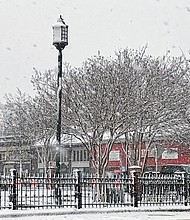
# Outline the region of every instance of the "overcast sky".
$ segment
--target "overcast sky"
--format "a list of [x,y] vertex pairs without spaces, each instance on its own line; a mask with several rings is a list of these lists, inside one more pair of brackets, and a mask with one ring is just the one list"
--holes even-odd
[[3,97],[5,93],[16,93],[16,87],[27,93],[31,93],[32,89],[30,79],[33,72],[33,67],[42,71],[46,69],[54,69],[57,65],[57,51],[52,45],[52,26],[56,21],[60,14],[69,26],[69,44],[63,51],[65,61],[70,63],[73,66],[80,66],[87,58],[98,54],[98,50],[103,55],[107,57],[114,54],[114,51],[125,48],[139,49],[143,46],[148,45],[147,53],[156,56],[163,56],[169,49],[171,56],[180,56],[182,51],[189,57],[190,43],[190,0],[0,0],[0,102],[4,102]]

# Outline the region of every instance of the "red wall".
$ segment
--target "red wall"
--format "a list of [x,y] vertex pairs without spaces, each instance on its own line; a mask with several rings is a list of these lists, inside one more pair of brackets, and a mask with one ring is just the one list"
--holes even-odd
[[116,167],[125,166],[126,162],[125,158],[126,158],[124,149],[123,148],[121,144],[114,144],[112,148],[112,151],[119,151],[119,160],[111,160],[111,157],[108,164],[109,167]]
[[[172,145],[164,143],[162,143],[163,148],[164,146],[164,151],[160,157],[158,159],[158,165],[160,166],[166,164],[190,164],[190,147],[186,147],[178,145]],[[119,156],[118,160],[116,157],[114,160],[109,159],[108,167],[112,168],[113,170],[116,169],[121,169],[122,165],[124,168],[126,165],[126,157],[124,149],[123,149],[121,144],[114,144],[112,148],[112,151],[116,151],[117,153],[119,150]],[[155,158],[149,154],[151,153],[149,151],[147,161],[147,166],[151,166],[155,165]],[[143,160],[144,153],[144,149],[142,149],[142,158]],[[170,153],[173,152],[175,153]]]

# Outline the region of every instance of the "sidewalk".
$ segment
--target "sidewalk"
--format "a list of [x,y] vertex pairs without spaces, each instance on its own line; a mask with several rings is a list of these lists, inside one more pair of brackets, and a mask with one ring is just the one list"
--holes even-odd
[[137,212],[185,212],[190,211],[190,206],[154,206],[150,207],[140,207],[136,208],[132,207],[125,207],[119,208],[121,207],[115,208],[88,208],[78,209],[70,208],[50,209],[41,209],[37,210],[33,209],[27,210],[1,210],[0,213],[0,218],[11,218],[18,217],[35,216],[39,216],[64,215],[73,215],[86,214],[105,213],[112,213]]

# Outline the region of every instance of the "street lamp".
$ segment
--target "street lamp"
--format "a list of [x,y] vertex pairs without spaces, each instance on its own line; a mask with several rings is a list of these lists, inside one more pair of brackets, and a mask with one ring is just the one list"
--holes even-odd
[[56,148],[56,175],[60,174],[60,155],[61,135],[61,108],[62,88],[62,51],[68,44],[68,27],[65,23],[63,19],[60,14],[60,16],[55,24],[52,26],[53,30],[53,44],[56,48],[58,51],[58,69],[57,88],[57,122],[56,141],[57,141]]

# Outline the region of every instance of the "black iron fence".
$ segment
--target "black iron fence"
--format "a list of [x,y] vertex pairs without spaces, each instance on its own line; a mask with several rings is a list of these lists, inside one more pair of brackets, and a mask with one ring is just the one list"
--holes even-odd
[[155,174],[150,174],[152,173],[147,174],[140,178],[138,178],[138,184],[140,188],[139,192],[140,196],[139,200],[138,201],[138,205],[184,205],[186,206],[190,204],[190,175],[182,172],[180,172],[173,174],[167,175]]
[[42,176],[25,176],[19,177],[15,169],[10,176],[2,176],[0,180],[0,209],[4,209],[7,208],[16,210],[17,209],[32,209],[72,207],[78,208],[97,207],[118,207],[158,205],[189,205],[190,201],[190,176],[184,173],[177,173],[173,175],[147,174],[140,178],[136,172],[132,177],[120,176],[109,178],[108,177],[102,178],[96,175],[83,176],[79,170],[75,175],[66,175],[54,177]]

